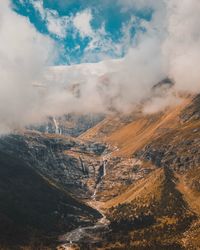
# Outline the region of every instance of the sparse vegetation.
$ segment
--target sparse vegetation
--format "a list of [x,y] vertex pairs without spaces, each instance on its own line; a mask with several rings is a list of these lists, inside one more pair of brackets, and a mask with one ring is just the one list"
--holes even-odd
[[[73,198],[63,188],[72,175],[72,183],[76,182],[78,187],[83,190],[92,189],[98,178],[98,172],[101,161],[101,154],[105,151],[109,157],[105,176],[100,179],[95,201],[110,221],[110,225],[101,229],[96,228],[93,233],[80,239],[77,246],[84,250],[103,249],[136,249],[140,250],[167,249],[171,250],[186,249],[198,249],[200,245],[199,237],[200,231],[200,208],[199,203],[200,181],[200,136],[199,95],[191,101],[190,97],[183,103],[177,106],[174,110],[170,109],[153,115],[144,115],[140,112],[128,116],[115,118],[111,117],[105,119],[78,138],[74,139],[58,136],[59,140],[53,135],[39,135],[33,141],[33,146],[40,150],[34,151],[34,156],[42,162],[45,158],[43,143],[53,151],[53,164],[50,157],[46,162],[42,172],[29,163],[27,166],[25,150],[21,150],[25,142],[21,136],[13,137],[15,141],[11,148],[5,143],[12,144],[12,140],[4,142],[0,152],[0,173],[3,177],[0,183],[0,241],[4,250],[8,245],[15,246],[19,241],[23,249],[45,249],[56,245],[56,236],[80,225],[89,225],[101,216],[98,212]],[[73,194],[79,193],[72,184],[68,184],[67,189],[73,191]],[[17,145],[16,152],[20,155],[13,155],[14,150],[13,145]],[[65,166],[62,170],[64,156],[67,160]],[[95,141],[100,135],[102,143]],[[78,181],[81,175],[84,180],[84,182]],[[55,166],[62,166],[55,172]],[[35,136],[35,132],[31,132],[31,138]],[[68,179],[61,172],[67,173]],[[95,140],[87,142],[87,138]],[[60,179],[65,180],[59,184]],[[9,148],[6,153],[5,147]],[[40,143],[41,138],[45,140]]]

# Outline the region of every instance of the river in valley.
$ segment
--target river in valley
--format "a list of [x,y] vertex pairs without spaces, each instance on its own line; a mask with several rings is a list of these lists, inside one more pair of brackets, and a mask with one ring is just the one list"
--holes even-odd
[[97,222],[97,223],[91,226],[84,227],[80,227],[69,232],[59,237],[59,242],[60,240],[61,244],[57,249],[58,250],[69,250],[76,249],[75,246],[76,244],[79,245],[79,242],[85,242],[87,245],[87,241],[89,244],[98,242],[102,239],[99,236],[100,232],[108,231],[110,222],[109,221],[106,217],[103,212],[99,207],[97,202],[96,201],[96,194],[101,183],[106,174],[106,172],[107,160],[103,160],[99,168],[99,174],[94,191],[93,195],[91,197],[91,201],[88,202],[88,205],[92,207],[98,211],[102,216]]

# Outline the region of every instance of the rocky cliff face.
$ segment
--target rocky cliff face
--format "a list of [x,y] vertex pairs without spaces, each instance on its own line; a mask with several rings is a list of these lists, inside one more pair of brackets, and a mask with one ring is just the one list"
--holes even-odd
[[62,233],[82,225],[89,225],[102,216],[97,211],[78,201],[71,197],[71,195],[57,185],[50,179],[43,175],[35,169],[31,162],[27,162],[25,157],[24,159],[19,150],[20,144],[16,148],[17,152],[14,154],[7,148],[6,150],[0,149],[0,176],[1,174],[0,186],[0,242],[2,249],[18,249],[17,247],[22,245],[31,244],[33,249],[37,249],[38,245],[55,243],[58,236]]
[[172,129],[164,131],[159,135],[154,138],[142,149],[135,152],[134,155],[138,158],[148,162],[152,162],[155,166],[160,167],[169,167],[175,171],[182,174],[188,174],[194,171],[198,171],[200,164],[200,116],[199,112],[200,108],[200,95],[197,95],[192,101],[185,109],[180,112],[178,119],[175,125]]
[[91,196],[94,187],[88,184],[89,181],[94,182],[101,162],[101,156],[106,149],[106,145],[97,143],[84,142],[70,137],[38,133],[29,131],[22,134],[11,135],[0,139],[0,152],[4,152],[11,157],[14,155],[16,159],[23,160],[31,168],[50,179],[70,192],[83,197]]

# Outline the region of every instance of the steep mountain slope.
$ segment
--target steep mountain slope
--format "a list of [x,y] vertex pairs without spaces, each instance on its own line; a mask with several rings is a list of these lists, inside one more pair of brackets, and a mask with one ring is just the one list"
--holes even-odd
[[194,213],[190,211],[190,209],[180,193],[176,187],[176,181],[171,170],[165,168],[161,169],[155,170],[150,176],[131,187],[123,194],[113,200],[106,203],[105,206],[111,207],[108,211],[108,217],[111,222],[111,227],[114,231],[117,239],[124,245],[123,238],[122,236],[120,240],[120,232],[127,231],[129,235],[129,242],[126,246],[131,248],[147,248],[151,249],[153,246],[159,248],[164,249],[168,248],[173,249],[177,249],[181,248],[181,243],[182,233],[186,231],[192,222],[196,217]]
[[[19,245],[33,244],[33,249],[37,249],[37,244],[49,244],[56,241],[56,239],[60,234],[73,229],[81,225],[89,225],[102,216],[97,211],[78,201],[73,198],[62,188],[55,184],[56,183],[44,176],[38,169],[34,168],[34,162],[26,150],[23,151],[23,148],[20,144],[20,137],[15,136],[16,144],[11,143],[8,138],[1,139],[0,156],[0,176],[1,174],[0,184],[0,245],[10,245],[12,250]],[[10,144],[10,148],[5,146],[5,141]],[[12,146],[14,147],[14,151],[11,150]],[[42,152],[39,150],[38,154]]]
[[92,194],[94,187],[87,182],[96,178],[98,173],[99,166],[101,162],[101,155],[106,149],[106,145],[98,143],[83,142],[68,136],[53,134],[45,134],[33,131],[25,131],[20,133],[7,136],[0,139],[0,152],[5,152],[12,157],[13,155],[18,158],[24,160],[26,164],[46,177],[50,179],[76,196],[86,197]]
[[184,235],[185,237],[183,244],[187,249],[198,249],[200,246],[200,240],[199,236],[200,232],[199,226],[200,222],[199,198],[200,196],[200,124],[200,95],[198,95],[178,114],[178,120],[175,124],[174,128],[170,131],[165,131],[159,136],[154,138],[140,150],[133,155],[141,160],[147,162],[147,161],[152,163],[159,167],[169,167],[173,171],[177,177],[177,187],[182,194],[190,209],[196,213],[198,219]]
[[[92,141],[102,140],[106,137],[110,135],[112,133],[123,127],[127,124],[133,120],[133,119],[132,115],[125,115],[117,113],[114,115],[109,115],[107,116],[100,122],[95,126],[92,126],[94,127],[88,129],[85,133],[82,133],[79,137],[80,139],[87,140],[94,140]],[[135,112],[134,111],[134,116],[136,116]]]
[[[199,186],[200,180],[199,163],[200,165],[200,105],[200,95],[193,97],[188,97],[181,103],[173,108],[169,108],[162,112],[156,114],[146,115],[140,114],[136,116],[130,114],[131,119],[125,125],[120,119],[107,118],[96,126],[81,136],[82,139],[86,139],[95,140],[99,139],[108,145],[110,151],[106,175],[102,180],[96,195],[96,199],[102,202],[96,203],[104,210],[111,222],[111,227],[112,233],[107,233],[106,243],[101,246],[110,249],[198,249],[200,246],[199,234],[200,216],[199,204],[200,190]],[[145,174],[141,174],[141,169],[145,169]],[[139,174],[140,178],[134,178],[135,174]],[[98,138],[99,131],[102,138]],[[102,197],[106,195],[106,199]]]
[[[115,156],[130,156],[135,151],[139,149],[156,137],[163,134],[164,131],[169,131],[178,125],[179,121],[179,115],[184,108],[191,102],[191,98],[187,98],[182,101],[180,105],[155,114],[144,115],[142,112],[135,112],[129,115],[117,118],[113,117],[109,117],[105,119],[94,127],[90,129],[80,137],[83,139],[98,139],[118,148],[117,152],[114,153]],[[100,135],[100,138],[97,136]]]
[[98,198],[106,200],[124,191],[130,183],[135,182],[138,178],[142,178],[154,168],[150,161],[144,161],[143,157],[137,157],[137,152],[139,152],[140,156],[143,154],[143,148],[157,138],[161,143],[161,147],[165,147],[164,136],[166,133],[173,135],[178,130],[181,125],[181,119],[180,117],[183,111],[192,101],[192,97],[184,98],[181,103],[175,107],[166,109],[165,111],[152,114],[145,115],[139,110],[128,115],[124,116],[106,118],[96,126],[80,136],[81,139],[86,140],[88,139],[93,140],[99,140],[106,144],[110,152],[107,156],[108,160],[107,173],[102,182],[97,193]]

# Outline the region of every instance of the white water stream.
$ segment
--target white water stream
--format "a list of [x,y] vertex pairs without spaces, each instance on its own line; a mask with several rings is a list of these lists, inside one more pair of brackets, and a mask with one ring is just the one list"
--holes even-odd
[[55,117],[53,117],[53,120],[55,128],[55,133],[58,134],[62,134],[62,132],[60,128],[59,129],[59,125]]
[[61,236],[59,240],[64,243],[63,244],[60,248],[64,250],[68,250],[72,249],[72,245],[73,243],[77,243],[83,238],[87,236],[94,235],[94,232],[98,230],[98,229],[107,228],[110,223],[110,222],[103,213],[101,209],[96,205],[93,205],[96,203],[94,202],[96,199],[96,194],[101,183],[104,176],[105,178],[106,174],[106,170],[107,160],[103,160],[103,161],[100,167],[99,171],[103,171],[102,172],[98,174],[100,174],[99,178],[99,182],[97,184],[93,195],[92,196],[93,201],[89,202],[88,203],[88,204],[99,212],[102,216],[102,218],[98,220],[96,224],[92,226],[84,227],[80,227],[69,232]]
[[92,196],[93,200],[96,200],[96,194],[98,190],[103,178],[106,176],[106,172],[107,160],[103,160],[103,162],[101,166],[100,165],[100,169],[102,166],[102,171],[101,169],[102,172],[100,178],[99,176],[99,180],[95,188],[94,192]]

